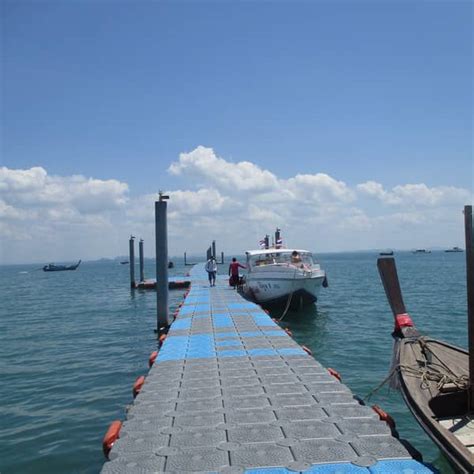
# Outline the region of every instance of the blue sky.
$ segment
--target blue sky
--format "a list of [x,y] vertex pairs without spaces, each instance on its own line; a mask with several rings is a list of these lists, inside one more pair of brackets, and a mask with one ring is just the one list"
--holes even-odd
[[[423,185],[437,198],[430,201],[431,220],[438,216],[440,225],[449,221],[450,230],[431,245],[459,245],[459,216],[450,221],[447,213],[457,212],[472,199],[473,177],[472,142],[472,2],[397,2],[393,1],[244,2],[2,1],[2,164],[5,182],[11,183],[25,175],[12,172],[40,167],[56,182],[78,175],[106,183],[113,179],[127,188],[112,187],[125,215],[131,216],[132,202],[147,202],[158,189],[196,193],[200,190],[218,189],[221,197],[229,197],[240,185],[216,183],[214,155],[230,166],[249,161],[257,170],[267,170],[285,183],[298,175],[327,175],[359,195],[343,202],[354,210],[346,217],[387,218],[406,210],[406,205],[383,194],[408,185]],[[15,242],[15,225],[10,221],[22,198],[1,197],[10,231],[3,236],[20,256],[34,257],[34,228],[22,243]],[[208,149],[207,171],[195,166],[172,174],[169,167],[183,154],[192,156],[199,146]],[[253,233],[273,231],[263,224],[285,226],[284,214],[257,218]],[[247,216],[251,205],[267,211],[277,203],[266,197],[253,202],[248,191],[245,198]],[[374,243],[369,228],[352,248],[370,247],[385,242],[382,236]],[[90,201],[96,191],[80,190],[88,197],[87,217],[82,206],[72,208],[75,218],[90,219]],[[415,238],[390,241],[391,246],[411,247],[424,242],[421,234]],[[148,236],[147,216],[139,224],[134,216],[117,234],[136,226]],[[332,239],[338,245],[321,245],[326,250],[345,250],[344,239]],[[203,205],[190,220],[206,219],[210,214]],[[204,236],[219,222],[200,221]],[[120,216],[101,215],[113,229]],[[228,203],[218,209],[230,217],[234,208]],[[426,201],[410,212],[426,213]],[[176,217],[175,230],[186,220],[182,214]],[[192,242],[180,241],[175,248],[192,247]],[[98,244],[91,257],[105,252]],[[362,185],[368,182],[378,183],[384,189]],[[238,249],[238,242],[229,241],[233,251]],[[315,198],[314,205],[322,207],[324,202]],[[293,232],[296,239],[304,230]]]

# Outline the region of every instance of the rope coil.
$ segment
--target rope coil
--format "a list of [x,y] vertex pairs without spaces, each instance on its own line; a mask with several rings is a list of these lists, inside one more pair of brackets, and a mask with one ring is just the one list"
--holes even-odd
[[[461,375],[457,375],[448,365],[429,349],[428,341],[424,337],[420,337],[414,342],[420,345],[422,353],[426,360],[425,365],[418,367],[400,364],[399,359],[399,347],[395,347],[391,370],[385,379],[376,387],[368,393],[364,399],[368,401],[371,397],[381,389],[385,384],[398,376],[402,370],[405,375],[420,378],[420,388],[425,389],[429,389],[431,383],[436,383],[436,387],[438,391],[442,391],[443,387],[450,385],[454,386],[458,391],[467,390],[469,385],[469,378],[467,374]],[[397,388],[399,384],[390,384]],[[437,359],[436,363],[433,359]]]

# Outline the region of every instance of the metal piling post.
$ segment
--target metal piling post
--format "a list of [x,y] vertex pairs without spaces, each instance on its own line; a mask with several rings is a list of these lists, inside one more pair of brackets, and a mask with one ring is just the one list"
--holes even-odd
[[169,324],[168,293],[168,256],[167,233],[167,202],[168,196],[164,196],[161,191],[159,194],[159,201],[155,201],[155,223],[156,255],[156,279],[157,301],[157,329],[159,334],[161,328],[167,328]]
[[135,266],[134,245],[134,240],[135,236],[131,235],[129,241],[129,251],[130,281],[130,285],[132,289],[136,288],[135,277]]
[[145,280],[144,275],[144,258],[143,239],[140,239],[139,244],[139,253],[140,273],[140,282],[142,282]]

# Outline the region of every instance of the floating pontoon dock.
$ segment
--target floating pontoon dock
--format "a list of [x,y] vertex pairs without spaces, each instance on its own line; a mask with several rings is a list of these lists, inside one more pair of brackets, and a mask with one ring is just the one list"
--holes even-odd
[[431,473],[430,469],[414,459],[388,426],[373,409],[359,403],[350,390],[309,355],[258,306],[245,300],[227,284],[227,278],[218,280],[217,286],[210,288],[202,264],[193,268],[191,275],[192,286],[139,393],[130,410],[101,473],[209,472],[214,473],[279,474],[301,472],[317,474],[332,474]]
[[[177,289],[188,288],[190,285],[190,279],[186,277],[170,276],[168,279],[168,289]],[[138,282],[135,287],[139,289],[153,290],[156,289],[156,279],[145,279],[145,280]]]

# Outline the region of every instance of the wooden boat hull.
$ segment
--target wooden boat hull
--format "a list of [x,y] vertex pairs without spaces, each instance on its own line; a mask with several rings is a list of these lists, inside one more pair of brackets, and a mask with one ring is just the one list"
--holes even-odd
[[425,431],[446,455],[459,472],[474,473],[474,422],[469,414],[466,390],[458,389],[443,392],[439,390],[436,381],[422,380],[421,375],[414,375],[414,368],[421,374],[426,369],[438,372],[443,365],[449,368],[455,378],[461,381],[468,377],[469,370],[468,353],[464,350],[437,340],[419,337],[420,338],[397,339],[400,368],[398,375],[402,395],[411,412]]

